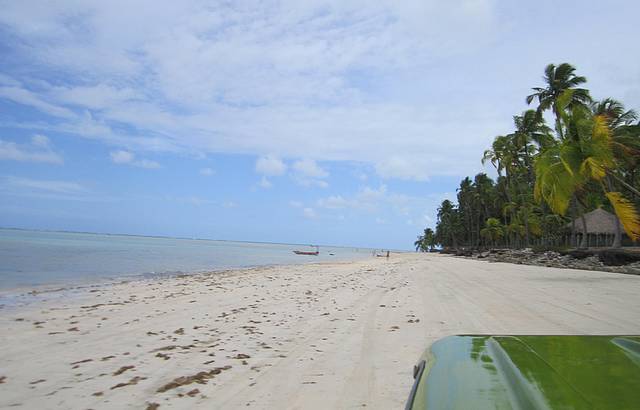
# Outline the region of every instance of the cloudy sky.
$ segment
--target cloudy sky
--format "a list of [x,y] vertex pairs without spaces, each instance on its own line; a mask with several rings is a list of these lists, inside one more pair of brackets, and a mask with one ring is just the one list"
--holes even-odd
[[541,85],[542,70],[547,63],[571,62],[587,78],[594,97],[614,96],[631,108],[640,108],[640,60],[636,49],[640,31],[636,20],[640,7],[633,1],[550,1],[520,2],[491,0],[319,1],[60,1],[56,2],[0,0],[0,226],[285,242],[409,248],[419,231],[434,224],[436,206],[443,198],[452,197],[461,177],[483,171],[479,159],[495,135],[511,131],[511,117],[527,108],[524,99],[531,87]]

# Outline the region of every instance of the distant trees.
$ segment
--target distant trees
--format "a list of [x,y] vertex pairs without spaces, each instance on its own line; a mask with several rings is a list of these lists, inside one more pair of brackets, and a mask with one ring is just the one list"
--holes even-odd
[[445,247],[451,247],[458,248],[458,237],[461,231],[460,218],[460,214],[453,203],[448,200],[444,200],[438,209],[437,216],[437,226],[435,234],[435,238],[438,243]]
[[[436,244],[445,247],[485,247],[506,246],[515,248],[536,245],[550,246],[563,244],[567,239],[565,225],[579,217],[586,228],[584,214],[598,207],[603,207],[617,215],[622,225],[611,246],[620,246],[622,229],[634,241],[640,239],[640,171],[640,125],[636,111],[626,109],[622,103],[612,98],[594,101],[586,88],[581,88],[587,81],[585,77],[577,76],[574,66],[565,63],[558,65],[550,64],[544,69],[544,86],[533,88],[533,93],[525,98],[528,105],[537,102],[537,106],[514,117],[514,129],[511,133],[495,137],[491,147],[484,152],[481,162],[493,164],[499,174],[495,181],[483,173],[462,180],[457,191],[457,204],[446,199],[438,209],[436,228],[433,237]],[[553,130],[546,124],[545,114],[549,110],[554,120]],[[568,245],[577,246],[574,236]],[[584,234],[582,246],[586,246]]]
[[425,252],[429,252],[433,251],[436,246],[435,233],[431,228],[426,228],[421,236],[420,234],[417,239],[414,243],[416,251]]
[[499,219],[495,218],[488,218],[484,228],[480,230],[480,234],[487,239],[490,240],[492,247],[499,240],[504,237],[504,229]]

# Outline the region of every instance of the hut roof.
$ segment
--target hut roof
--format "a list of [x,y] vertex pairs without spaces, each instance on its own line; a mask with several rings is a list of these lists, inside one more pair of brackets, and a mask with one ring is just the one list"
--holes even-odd
[[[584,215],[586,221],[587,229],[587,233],[592,234],[615,234],[616,230],[616,220],[618,219],[615,215],[599,208]],[[575,220],[575,229],[577,233],[583,233],[583,225],[580,217]],[[567,223],[567,228],[571,229],[573,223]]]

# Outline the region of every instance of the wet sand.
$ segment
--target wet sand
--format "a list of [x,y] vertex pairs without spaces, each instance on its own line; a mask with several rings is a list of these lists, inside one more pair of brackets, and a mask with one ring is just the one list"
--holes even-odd
[[372,258],[365,261],[257,268],[249,270],[133,282],[93,288],[69,298],[36,302],[26,307],[0,310],[0,408],[125,408],[308,409],[346,408],[402,409],[412,384],[411,369],[423,350],[434,340],[451,334],[472,333],[533,334],[640,334],[640,276],[494,263],[437,255],[395,254],[390,258]]

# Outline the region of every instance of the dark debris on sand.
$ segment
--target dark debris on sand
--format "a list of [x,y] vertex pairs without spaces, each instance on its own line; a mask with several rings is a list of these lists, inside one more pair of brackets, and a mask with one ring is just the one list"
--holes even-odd
[[173,389],[186,385],[193,384],[191,383],[206,384],[210,378],[211,379],[223,371],[232,368],[228,364],[227,366],[221,367],[216,368],[209,371],[202,371],[194,375],[188,376],[181,376],[166,384],[157,389],[157,393],[162,393],[167,391]]

